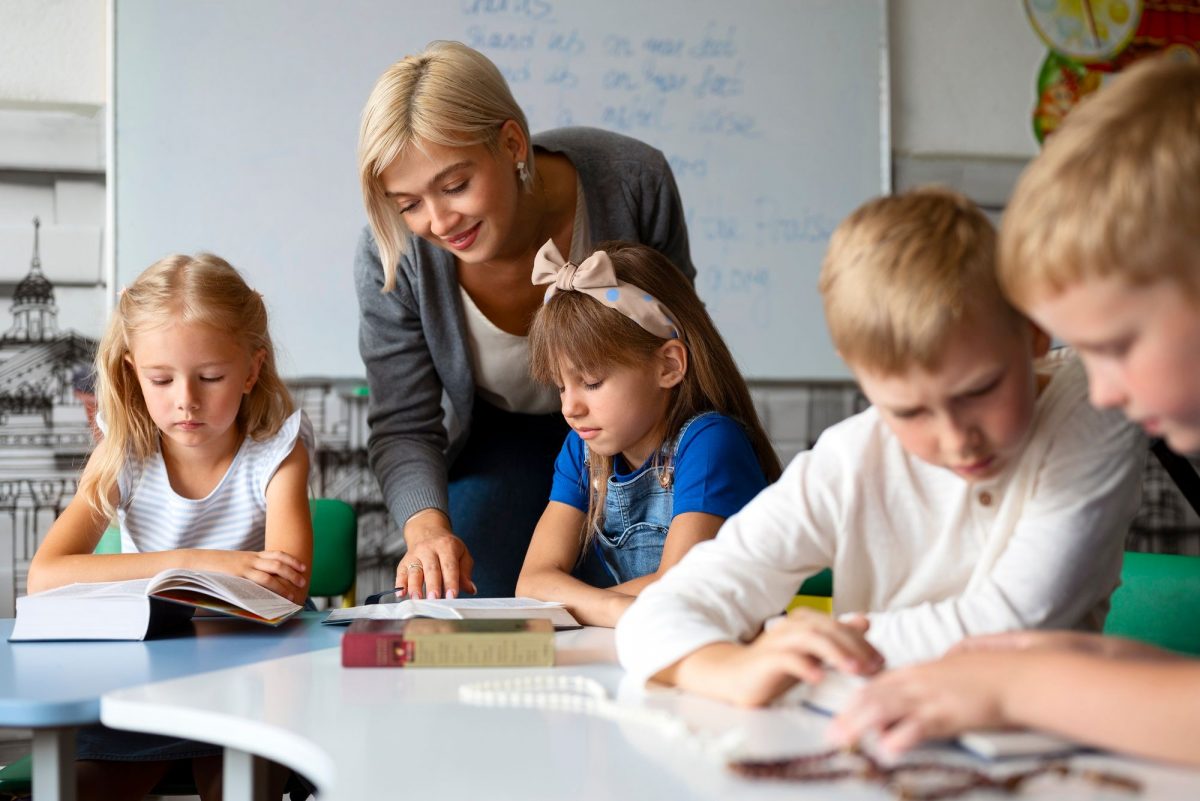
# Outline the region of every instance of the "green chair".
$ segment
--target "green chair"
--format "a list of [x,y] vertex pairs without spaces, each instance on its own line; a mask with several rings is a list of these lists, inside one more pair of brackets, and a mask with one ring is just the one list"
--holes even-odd
[[833,575],[831,569],[827,568],[806,580],[800,588],[797,594],[789,604],[787,608],[788,611],[801,607],[809,608],[827,614],[832,614],[832,601]]
[[121,553],[121,536],[119,527],[112,525],[102,535],[94,551],[95,554],[117,554]]
[[1121,577],[1121,585],[1112,596],[1111,607],[1104,629],[1106,634],[1128,637],[1181,653],[1200,655],[1200,557],[1132,552],[1126,552]]
[[310,501],[314,539],[314,550],[309,595],[317,597],[341,597],[343,606],[355,606],[355,584],[357,564],[357,519],[355,510],[351,505],[341,500],[329,498],[318,498]]

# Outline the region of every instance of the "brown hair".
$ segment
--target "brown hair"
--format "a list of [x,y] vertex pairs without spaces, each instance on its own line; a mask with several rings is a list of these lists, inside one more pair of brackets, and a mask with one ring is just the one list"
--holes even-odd
[[[766,480],[773,481],[780,475],[781,466],[757,415],[747,387],[728,348],[689,281],[665,256],[645,245],[607,241],[596,248],[608,253],[618,279],[648,292],[669,309],[689,356],[687,370],[681,383],[673,388],[664,431],[664,443],[672,440],[690,418],[705,411],[716,411],[739,422],[748,436]],[[602,371],[613,366],[636,366],[645,364],[665,341],[642,328],[630,318],[583,293],[560,290],[537,313],[530,328],[531,369],[534,379],[550,385],[558,383],[562,360],[584,372]],[[581,536],[585,548],[602,522],[608,479],[613,474],[613,458],[601,456],[589,449],[588,465],[591,482],[587,520]]]
[[1017,321],[1024,319],[1002,296],[995,274],[996,230],[974,203],[962,195],[942,188],[925,187],[897,195],[876,198],[859,207],[835,229],[818,279],[827,323],[835,346],[847,363],[893,375],[916,365],[928,369],[936,367],[955,328],[969,315],[994,312]]
[[1053,295],[1080,280],[1117,276],[1136,286],[1169,277],[1194,294],[1200,294],[1200,64],[1160,56],[1138,62],[1073,110],[1019,180],[1004,217],[1000,240],[999,275],[1010,298],[1023,307],[1038,295]]
[[236,423],[242,431],[258,441],[276,434],[294,408],[290,393],[277,371],[265,306],[259,293],[251,289],[233,267],[215,255],[202,253],[195,256],[171,255],[152,265],[121,293],[96,354],[97,402],[105,423],[104,447],[97,460],[90,461],[78,488],[98,515],[111,519],[115,511],[110,497],[126,459],[144,460],[158,449],[160,433],[147,409],[134,368],[127,360],[132,338],[174,321],[185,324],[203,324],[230,334],[239,340],[250,354],[265,352],[256,383],[242,400]]

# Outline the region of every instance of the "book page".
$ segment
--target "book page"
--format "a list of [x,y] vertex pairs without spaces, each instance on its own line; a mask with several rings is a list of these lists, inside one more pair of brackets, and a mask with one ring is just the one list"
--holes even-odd
[[249,579],[218,572],[181,569],[171,569],[158,573],[149,583],[146,594],[229,614],[260,619],[266,622],[276,622],[299,610],[299,606]]
[[400,620],[418,617],[441,619],[545,618],[551,620],[557,629],[578,628],[579,624],[560,602],[549,602],[526,598],[462,598],[456,599],[409,599],[393,603],[380,603],[333,610],[324,622],[329,624],[346,623],[356,619],[391,620]]

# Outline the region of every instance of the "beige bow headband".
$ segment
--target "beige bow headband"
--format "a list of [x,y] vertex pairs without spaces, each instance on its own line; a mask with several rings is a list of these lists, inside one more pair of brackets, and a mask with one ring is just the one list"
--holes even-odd
[[543,302],[548,302],[557,291],[576,291],[587,295],[628,317],[648,332],[663,339],[679,338],[680,334],[669,310],[653,296],[632,284],[618,280],[610,258],[605,251],[597,251],[577,265],[564,259],[553,241],[549,240],[540,249],[535,258],[532,280],[534,284],[549,284]]

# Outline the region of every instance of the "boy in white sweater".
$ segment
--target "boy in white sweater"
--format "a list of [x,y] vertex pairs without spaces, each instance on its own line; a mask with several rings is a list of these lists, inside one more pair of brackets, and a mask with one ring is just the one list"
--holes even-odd
[[[1180,453],[1200,455],[1200,64],[1164,56],[1133,66],[1071,113],[1021,178],[1005,215],[1000,252],[1000,276],[1010,297],[1034,319],[1079,349],[1090,376],[1092,401],[1097,407],[1119,410]],[[852,700],[832,727],[835,738],[847,744],[871,734],[884,754],[897,754],[925,739],[947,737],[967,729],[1015,725],[1046,729],[1095,746],[1200,766],[1200,661],[1125,639],[1069,632],[1027,632],[968,639],[938,662],[887,672]]]
[[[812,450],[799,454],[780,478],[725,524],[716,539],[698,546],[633,604],[617,626],[617,653],[630,674],[741,704],[764,704],[799,681],[819,681],[823,665],[866,675],[883,667],[936,658],[967,635],[1040,627],[1100,629],[1119,576],[1125,534],[1139,502],[1145,443],[1139,431],[1116,414],[1089,407],[1084,369],[1071,354],[1047,355],[1049,339],[1003,299],[995,277],[995,231],[971,201],[944,190],[922,190],[869,201],[837,227],[822,269],[820,287],[832,338],[873,407],[827,430]],[[762,625],[782,612],[804,579],[828,566],[834,570],[833,618],[801,611]]]

